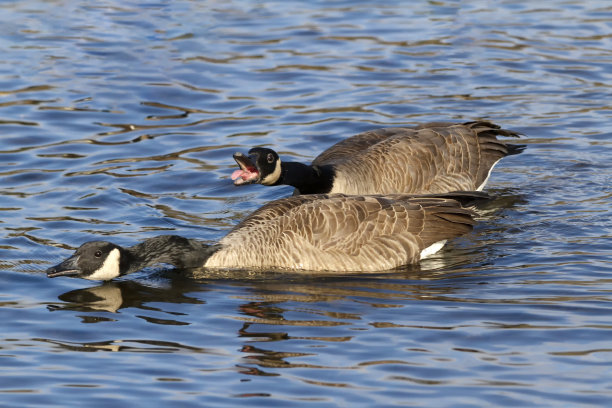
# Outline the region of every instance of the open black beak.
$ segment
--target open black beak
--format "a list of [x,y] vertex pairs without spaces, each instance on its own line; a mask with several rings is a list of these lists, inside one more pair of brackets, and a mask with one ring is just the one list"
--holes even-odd
[[78,260],[78,256],[74,255],[59,264],[49,268],[46,271],[47,277],[52,278],[60,276],[72,276],[70,277],[78,276],[81,272],[77,264]]
[[231,177],[235,185],[244,185],[258,182],[260,175],[252,158],[243,154],[243,153],[238,152],[233,155],[234,161],[239,165],[240,169],[233,172]]

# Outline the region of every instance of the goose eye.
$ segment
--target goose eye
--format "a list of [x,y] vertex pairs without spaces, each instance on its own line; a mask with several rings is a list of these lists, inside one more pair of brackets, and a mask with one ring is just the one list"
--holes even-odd
[[272,163],[274,161],[274,157],[273,157],[272,153],[268,153],[267,157],[267,161],[268,163]]
[[96,251],[94,255],[98,258],[101,257],[102,253],[99,249],[98,251]]

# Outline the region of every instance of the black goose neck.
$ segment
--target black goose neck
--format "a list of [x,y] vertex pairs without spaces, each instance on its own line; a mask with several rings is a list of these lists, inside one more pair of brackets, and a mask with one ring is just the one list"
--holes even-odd
[[281,175],[276,185],[290,185],[296,188],[300,194],[305,194],[328,193],[332,189],[334,174],[333,169],[328,166],[314,166],[296,162],[283,162],[282,167]]
[[172,265],[180,269],[201,267],[208,258],[218,249],[217,245],[210,246],[196,240],[190,239],[175,235],[163,235],[148,239],[134,246],[124,249],[121,258],[120,270],[122,275],[140,270],[146,267],[164,263]]

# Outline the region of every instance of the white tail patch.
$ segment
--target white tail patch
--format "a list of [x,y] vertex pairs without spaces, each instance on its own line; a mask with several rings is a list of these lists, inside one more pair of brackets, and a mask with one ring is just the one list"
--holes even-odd
[[272,185],[278,181],[281,175],[281,162],[280,158],[276,161],[274,171],[266,176],[261,180],[261,184],[264,185]]
[[430,256],[434,254],[440,250],[444,246],[447,241],[448,240],[443,240],[437,242],[422,250],[420,254],[420,258],[421,260]]
[[119,276],[120,276],[120,252],[118,248],[113,248],[106,258],[102,266],[93,273],[87,276],[82,276],[86,279],[93,280],[110,280]]
[[500,159],[494,163],[489,170],[488,174],[486,178],[482,184],[475,190],[479,191],[482,191],[489,179],[492,171],[495,166],[501,159]]

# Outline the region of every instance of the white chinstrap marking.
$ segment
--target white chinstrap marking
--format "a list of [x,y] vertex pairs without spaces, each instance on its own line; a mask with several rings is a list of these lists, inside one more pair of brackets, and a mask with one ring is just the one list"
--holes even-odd
[[118,248],[113,248],[106,258],[102,266],[98,269],[92,274],[84,277],[85,279],[94,280],[110,280],[119,276],[120,276],[120,252]]
[[281,162],[280,157],[276,162],[274,171],[262,179],[261,184],[266,185],[272,185],[277,182],[281,175]]
[[447,241],[448,240],[443,240],[437,242],[422,250],[420,254],[420,258],[421,260],[426,258],[438,252],[444,246]]

